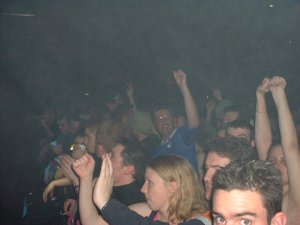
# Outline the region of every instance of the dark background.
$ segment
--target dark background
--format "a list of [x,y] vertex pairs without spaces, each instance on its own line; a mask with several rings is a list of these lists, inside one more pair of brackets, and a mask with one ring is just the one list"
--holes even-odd
[[122,83],[132,80],[136,88],[136,94],[141,102],[162,97],[160,93],[160,84],[170,77],[173,69],[182,69],[188,73],[188,79],[194,95],[200,102],[208,94],[211,87],[217,86],[230,96],[235,96],[235,101],[255,101],[255,87],[266,76],[280,74],[287,79],[289,95],[299,96],[300,72],[300,3],[296,0],[253,0],[249,1],[235,0],[218,1],[214,0],[133,0],[129,1],[79,0],[62,0],[58,1],[36,0],[1,0],[0,4],[1,8],[0,22],[1,34],[0,46],[1,100],[1,211],[7,210],[9,215],[14,214],[19,215],[19,209],[14,210],[19,204],[22,191],[15,191],[22,189],[19,178],[26,164],[26,155],[22,154],[22,149],[26,143],[20,143],[20,126],[24,117],[32,113],[36,113],[42,104],[64,104],[71,100],[82,97],[87,92],[94,96],[103,87],[112,83]]

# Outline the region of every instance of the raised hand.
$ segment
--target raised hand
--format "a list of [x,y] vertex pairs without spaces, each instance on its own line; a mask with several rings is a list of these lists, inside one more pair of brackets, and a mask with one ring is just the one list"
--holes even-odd
[[133,97],[134,93],[134,87],[131,81],[129,81],[128,83],[127,81],[127,86],[126,93],[129,98],[132,97]]
[[284,78],[279,76],[275,76],[271,78],[269,87],[273,97],[275,104],[277,104],[279,100],[280,99],[284,96],[285,99],[286,97],[285,91],[286,83],[286,82]]
[[270,79],[268,78],[264,78],[264,79],[260,85],[258,86],[256,91],[258,92],[256,93],[264,94],[269,91]]
[[113,172],[112,163],[109,154],[105,154],[103,157],[103,161],[102,164],[99,178],[98,178],[94,189],[93,198],[94,202],[100,210],[102,209],[104,205],[108,202],[111,196],[113,184]]
[[215,88],[213,89],[212,90],[212,98],[213,96],[216,100],[221,101],[222,99],[222,95],[221,91]]
[[216,100],[212,99],[211,99],[207,102],[206,106],[207,112],[210,113],[215,109],[217,104]]
[[59,163],[60,168],[64,175],[70,179],[73,184],[78,185],[79,183],[78,177],[76,175],[73,171],[72,169],[72,165],[75,160],[70,156],[68,155],[61,155],[59,158],[58,165]]
[[173,75],[178,86],[181,88],[184,86],[186,86],[186,77],[187,77],[186,73],[182,72],[184,71],[179,70],[175,71],[177,70],[173,71]]
[[75,161],[72,165],[73,168],[76,174],[79,176],[80,180],[93,176],[94,166],[95,168],[95,162],[93,158],[90,154],[86,154],[79,159]]
[[286,85],[286,82],[284,78],[280,76],[275,76],[270,79],[270,83],[269,87],[271,91],[271,92],[276,90],[279,89],[285,89]]

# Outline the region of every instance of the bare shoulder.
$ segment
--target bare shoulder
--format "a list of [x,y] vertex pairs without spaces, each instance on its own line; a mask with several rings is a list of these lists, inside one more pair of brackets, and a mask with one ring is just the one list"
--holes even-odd
[[130,204],[129,208],[137,213],[142,216],[145,217],[149,216],[151,214],[151,210],[147,204],[148,203],[136,203],[131,205]]

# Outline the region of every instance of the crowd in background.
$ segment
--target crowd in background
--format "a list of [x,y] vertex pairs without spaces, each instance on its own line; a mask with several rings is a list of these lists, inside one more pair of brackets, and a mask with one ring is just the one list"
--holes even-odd
[[[173,72],[173,84],[164,88],[163,95],[151,102],[137,102],[134,84],[130,82],[122,89],[109,86],[102,90],[99,101],[73,101],[69,105],[59,106],[48,106],[38,115],[31,115],[24,122],[25,132],[24,137],[28,161],[23,177],[26,181],[23,206],[23,221],[29,224],[47,217],[49,224],[106,224],[99,211],[99,204],[92,197],[93,188],[100,173],[102,162],[109,154],[114,172],[112,198],[116,199],[128,206],[142,216],[174,224],[196,217],[204,224],[211,224],[215,218],[210,214],[213,189],[213,177],[217,171],[234,163],[245,164],[254,160],[269,160],[282,172],[283,186],[283,201],[282,209],[286,214],[290,225],[299,216],[300,206],[300,187],[297,178],[300,162],[299,144],[300,130],[300,101],[288,102],[286,98],[297,99],[285,94],[286,82],[283,77],[277,76],[267,78],[257,85],[256,96],[256,105],[248,102],[235,102],[234,98],[225,97],[221,89],[213,88],[203,103],[191,91],[188,84],[188,75],[179,70]],[[159,196],[159,200],[149,200],[149,188],[153,179],[162,179],[167,183],[167,177],[174,176],[173,181],[186,183],[192,187],[182,187],[183,191],[194,192],[189,195],[170,190],[177,194],[172,200],[164,195]],[[183,203],[180,194],[195,201],[191,203]],[[183,178],[177,178],[177,173],[185,173]],[[172,168],[168,175],[165,165]],[[167,158],[175,154],[179,158]],[[166,201],[169,207],[163,208]]]

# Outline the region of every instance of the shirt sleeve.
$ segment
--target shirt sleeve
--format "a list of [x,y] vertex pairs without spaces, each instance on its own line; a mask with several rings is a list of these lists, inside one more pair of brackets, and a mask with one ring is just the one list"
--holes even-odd
[[177,129],[178,135],[179,135],[186,146],[191,146],[189,145],[195,144],[196,139],[197,135],[198,131],[199,133],[199,128],[191,128],[186,124],[183,125]]
[[[110,199],[106,207],[101,211],[103,218],[111,225],[121,225],[125,224],[138,225],[169,225],[168,223],[159,221],[154,221],[148,217],[143,217],[135,212],[131,210],[125,205],[121,203],[114,199]],[[185,222],[179,224],[181,225],[204,225],[200,220],[195,219]]]

